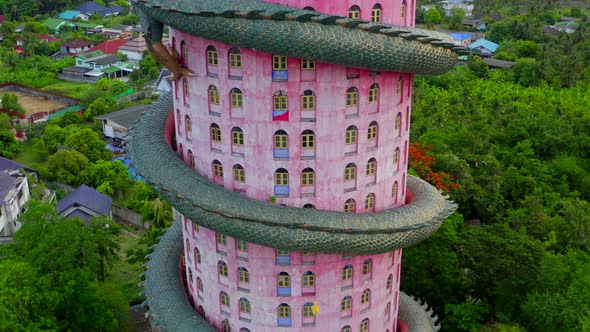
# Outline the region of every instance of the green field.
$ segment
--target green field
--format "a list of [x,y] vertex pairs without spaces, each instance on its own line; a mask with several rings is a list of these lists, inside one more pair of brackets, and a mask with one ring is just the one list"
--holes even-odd
[[31,141],[22,142],[22,148],[23,148],[22,152],[18,153],[14,159],[16,161],[24,165],[34,169],[38,170],[40,166],[45,166],[47,161],[43,161],[40,155],[33,150],[33,145]]
[[109,273],[108,280],[118,285],[125,295],[129,303],[137,303],[143,300],[139,295],[143,288],[139,285],[140,281],[140,275],[142,272],[141,262],[131,264],[126,260],[127,256],[125,253],[128,249],[136,249],[140,246],[139,242],[141,235],[139,232],[122,228],[119,236],[118,237],[120,247],[119,254],[120,260],[114,262],[112,269]]
[[87,93],[88,89],[94,84],[83,83],[79,83],[66,81],[61,81],[59,80],[54,83],[42,89],[44,90],[58,92],[67,96],[79,99],[80,98]]

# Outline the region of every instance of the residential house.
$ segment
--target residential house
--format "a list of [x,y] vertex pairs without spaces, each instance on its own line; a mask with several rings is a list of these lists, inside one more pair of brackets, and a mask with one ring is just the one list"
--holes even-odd
[[121,62],[122,58],[115,54],[106,54],[100,50],[77,55],[76,58],[76,65],[71,67],[65,68],[58,74],[58,78],[78,82],[94,82],[103,77],[107,77],[111,79],[126,76],[133,70],[128,64]]
[[20,228],[20,224],[18,220],[19,215],[24,211],[24,206],[30,198],[30,192],[27,174],[23,171],[30,169],[14,161],[0,157],[0,236],[5,237],[11,235]]
[[103,35],[109,39],[130,39],[132,34],[131,31],[127,31],[111,28],[102,28],[100,32],[96,32]]
[[145,38],[139,37],[130,40],[124,45],[119,48],[119,52],[126,55],[129,61],[138,62],[142,60],[144,52],[147,50],[147,44]]
[[59,215],[70,218],[78,217],[87,223],[89,223],[92,217],[100,215],[106,216],[110,218],[112,217],[111,210],[112,202],[112,198],[101,193],[85,185],[81,185],[57,203],[56,208]]
[[116,7],[106,7],[97,3],[93,1],[89,1],[77,7],[76,10],[89,16],[97,15],[104,16],[117,16],[121,14],[126,8],[118,6]]
[[442,6],[445,11],[446,16],[448,16],[452,15],[452,11],[456,8],[461,9],[464,11],[466,16],[471,16],[472,14],[473,9],[474,5],[474,0],[447,0],[445,1],[441,1],[438,3],[442,5]]
[[472,38],[471,34],[467,33],[458,33],[452,32],[454,33],[450,33],[450,35],[453,39],[455,44],[459,46],[466,47],[471,43],[472,39]]
[[565,22],[580,22],[584,20],[582,18],[572,17],[562,16],[561,18],[560,16],[560,21]]
[[155,94],[162,95],[172,91],[172,83],[171,78],[172,74],[168,69],[164,68],[160,71],[160,74],[158,79],[157,79],[153,93],[154,92]]
[[93,47],[88,50],[87,53],[89,53],[99,51],[103,52],[105,54],[115,54],[120,51],[119,50],[120,48],[126,44],[127,44],[128,40],[120,39],[115,39],[111,40],[108,40]]
[[68,10],[58,14],[58,18],[70,21],[78,19],[81,20],[86,21],[90,18],[89,17],[88,15],[79,11],[73,10]]
[[60,53],[63,55],[75,55],[86,52],[88,50],[96,45],[94,42],[79,40],[73,40],[68,42],[64,43],[60,46]]
[[498,21],[504,19],[504,16],[500,14],[494,13],[481,13],[473,15],[473,18],[477,20],[480,20],[485,17],[489,17],[490,18],[494,21]]
[[13,160],[5,158],[0,156],[0,171],[7,171],[5,170],[13,171],[17,171],[24,172],[31,176],[36,183],[39,179],[39,175],[37,170],[28,167]]
[[92,23],[74,22],[76,23],[72,23],[80,30],[81,29],[85,31],[87,35],[92,35],[96,33],[97,31],[100,32],[104,26],[102,25]]
[[464,19],[462,23],[463,25],[479,31],[485,31],[487,30],[487,26],[485,22],[485,21],[477,19]]
[[101,121],[104,135],[112,139],[117,143],[121,143],[128,135],[133,124],[151,105],[141,104],[118,111],[103,115],[97,116],[96,119]]
[[481,38],[471,43],[468,47],[469,49],[482,56],[483,57],[491,57],[497,50],[499,46],[499,45],[491,41],[484,39],[486,38]]
[[[56,37],[44,34],[36,34],[37,38],[42,42],[49,43],[57,41],[60,41],[60,39]],[[15,50],[18,54],[22,54],[23,52],[24,40],[23,36],[19,36],[15,38],[16,43]],[[30,33],[28,34],[32,35],[34,34]]]
[[69,26],[74,27],[74,25],[63,19],[59,18],[47,18],[43,23],[48,29],[51,33],[59,33],[60,29],[61,29],[65,26]]

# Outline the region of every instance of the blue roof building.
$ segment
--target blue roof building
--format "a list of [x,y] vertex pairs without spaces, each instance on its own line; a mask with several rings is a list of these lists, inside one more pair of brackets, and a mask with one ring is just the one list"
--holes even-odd
[[58,17],[62,19],[68,20],[72,20],[77,18],[81,13],[80,11],[72,10],[68,10],[59,14]]
[[468,46],[468,48],[475,51],[479,51],[483,56],[490,56],[494,54],[497,50],[499,48],[499,44],[497,44],[484,38],[482,38],[475,41]]
[[83,4],[76,8],[76,11],[90,15],[100,15],[105,16],[118,15],[123,12],[125,8],[120,6],[114,7],[106,7],[97,3],[93,1],[90,1]]
[[66,217],[78,217],[88,223],[92,217],[99,215],[104,215],[110,218],[111,216],[111,212],[112,198],[101,193],[85,185],[82,185],[73,191],[57,203],[56,208],[59,215]]

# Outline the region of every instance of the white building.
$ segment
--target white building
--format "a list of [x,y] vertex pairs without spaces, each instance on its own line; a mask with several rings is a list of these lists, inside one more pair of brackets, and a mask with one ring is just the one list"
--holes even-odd
[[474,0],[447,0],[445,1],[441,1],[440,3],[443,7],[445,11],[446,16],[448,16],[452,15],[452,11],[454,8],[458,8],[462,9],[465,13],[466,16],[471,16],[472,14],[473,9],[474,5]]
[[30,194],[28,180],[27,176],[19,171],[11,170],[0,171],[0,236],[10,236],[20,228],[20,224],[17,220],[19,215],[24,211],[23,207],[30,198]]

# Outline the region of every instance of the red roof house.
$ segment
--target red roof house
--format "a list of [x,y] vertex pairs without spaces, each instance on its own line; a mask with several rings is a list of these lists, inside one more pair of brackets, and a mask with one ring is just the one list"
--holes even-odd
[[120,47],[124,46],[128,41],[129,40],[121,39],[115,39],[111,40],[108,40],[91,48],[84,53],[87,53],[100,50],[101,51],[102,51],[106,54],[114,54],[118,52]]

